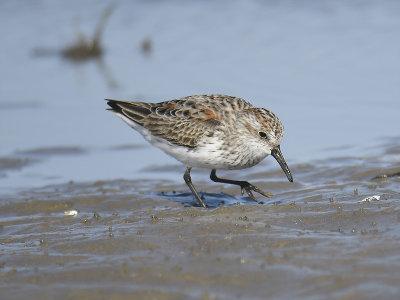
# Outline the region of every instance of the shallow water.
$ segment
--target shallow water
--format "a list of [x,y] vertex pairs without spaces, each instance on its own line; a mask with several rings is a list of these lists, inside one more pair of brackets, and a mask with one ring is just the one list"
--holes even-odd
[[[108,21],[102,41],[105,52],[102,61],[72,62],[60,56],[59,52],[75,42],[79,31],[91,35],[106,4],[100,7],[96,1],[27,1],[0,2],[1,66],[0,99],[0,299],[32,298],[142,299],[396,299],[400,292],[400,209],[400,144],[398,114],[400,107],[399,64],[400,4],[396,1],[365,2],[329,1],[248,1],[244,2],[120,1]],[[238,187],[210,182],[208,170],[192,169],[192,179],[210,209],[200,208],[182,179],[185,167],[145,142],[139,135],[105,110],[104,98],[112,98],[160,101],[187,95],[210,92],[237,95],[272,110],[280,117],[286,129],[281,149],[294,177],[294,184],[288,181],[271,156],[250,170],[218,172],[220,177],[247,180],[274,195],[270,199],[258,196],[259,204],[241,195]],[[37,49],[54,49],[53,55],[37,56]],[[63,213],[77,210],[75,217]],[[143,53],[144,41],[149,51]]]

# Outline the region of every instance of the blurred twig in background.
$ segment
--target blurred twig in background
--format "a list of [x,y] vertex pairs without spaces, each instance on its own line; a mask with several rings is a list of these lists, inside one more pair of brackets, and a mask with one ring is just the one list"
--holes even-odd
[[110,5],[104,10],[99,22],[96,28],[94,33],[93,38],[87,38],[82,34],[79,35],[78,41],[74,44],[61,50],[61,55],[66,58],[76,62],[78,62],[100,57],[103,53],[103,49],[101,45],[101,39],[104,31],[105,25],[111,14],[116,6],[115,2]]

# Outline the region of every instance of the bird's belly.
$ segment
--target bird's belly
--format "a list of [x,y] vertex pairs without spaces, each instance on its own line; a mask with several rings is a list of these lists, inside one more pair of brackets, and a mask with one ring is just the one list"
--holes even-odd
[[267,154],[259,153],[250,153],[245,151],[241,151],[241,149],[233,149],[231,148],[227,149],[216,143],[208,143],[205,145],[200,145],[195,148],[188,148],[183,146],[169,145],[168,144],[156,145],[170,155],[187,166],[192,167],[197,167],[213,169],[242,169],[251,167],[257,164],[268,155]]
[[261,157],[257,157],[236,153],[232,153],[221,151],[214,151],[216,152],[208,151],[202,151],[201,149],[196,151],[192,154],[190,154],[190,159],[186,163],[186,165],[197,167],[207,168],[214,169],[242,169],[251,167],[259,163],[265,156]]

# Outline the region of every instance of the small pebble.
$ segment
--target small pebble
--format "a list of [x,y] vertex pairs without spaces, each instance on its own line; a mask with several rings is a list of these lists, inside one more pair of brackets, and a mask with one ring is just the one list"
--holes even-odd
[[79,213],[78,212],[77,210],[67,210],[69,211],[64,211],[64,215],[67,216],[75,216]]

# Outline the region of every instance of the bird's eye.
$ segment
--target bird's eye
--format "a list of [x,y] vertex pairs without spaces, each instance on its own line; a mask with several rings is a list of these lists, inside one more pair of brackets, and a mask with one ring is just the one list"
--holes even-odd
[[258,133],[261,138],[267,138],[267,134],[264,132],[261,131]]

